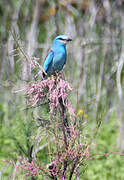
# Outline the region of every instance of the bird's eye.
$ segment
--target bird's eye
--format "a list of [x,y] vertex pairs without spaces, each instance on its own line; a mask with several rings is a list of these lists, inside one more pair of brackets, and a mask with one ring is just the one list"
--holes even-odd
[[58,39],[64,41],[66,39],[60,38]]

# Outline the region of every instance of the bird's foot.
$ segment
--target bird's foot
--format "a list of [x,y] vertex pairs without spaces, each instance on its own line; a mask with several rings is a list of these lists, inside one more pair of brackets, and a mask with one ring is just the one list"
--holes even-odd
[[55,75],[51,75],[50,78],[51,79],[56,79],[56,76]]
[[55,74],[56,77],[60,76],[59,75],[59,71],[56,71]]

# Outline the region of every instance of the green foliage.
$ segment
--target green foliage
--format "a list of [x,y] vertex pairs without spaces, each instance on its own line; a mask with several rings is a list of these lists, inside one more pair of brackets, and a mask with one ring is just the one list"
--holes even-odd
[[[82,179],[89,180],[100,180],[98,179],[107,180],[113,180],[118,179],[122,180],[124,177],[124,169],[123,165],[124,161],[124,156],[120,153],[119,155],[119,151],[116,147],[116,144],[118,132],[118,128],[115,122],[115,113],[113,112],[111,116],[111,118],[110,122],[104,122],[104,119],[101,126],[98,132],[96,139],[94,139],[94,143],[96,143],[92,146],[96,146],[96,147],[92,149],[92,160],[89,160],[86,171],[85,172],[81,177]],[[107,155],[103,154],[106,153]]]
[[[96,137],[93,141],[93,148],[91,151],[91,156],[93,159],[88,161],[88,163],[85,171],[85,168],[81,170],[82,175],[81,176],[82,179],[91,180],[95,180],[99,179],[106,180],[111,179],[109,180],[118,179],[123,179],[124,177],[124,170],[123,165],[124,161],[124,157],[118,154],[113,154],[113,152],[119,152],[116,148],[116,144],[117,138],[118,128],[115,122],[115,113],[113,112],[110,119],[112,119],[108,122],[104,121],[104,119],[103,118],[102,124],[98,132]],[[3,167],[6,163],[1,162],[1,160],[5,160],[13,158],[15,159],[16,157],[14,153],[18,150],[18,153],[23,154],[28,154],[28,149],[31,144],[29,140],[31,136],[35,133],[37,129],[36,125],[36,121],[31,119],[31,113],[27,112],[28,113],[23,113],[18,110],[20,109],[17,109],[16,113],[13,114],[13,118],[11,120],[10,118],[11,124],[12,125],[8,128],[5,124],[2,124],[0,131],[0,140],[1,138],[0,147],[0,167]],[[39,161],[42,161],[42,163],[47,163],[49,162],[47,154],[48,152],[48,148],[43,148],[43,150],[39,151],[38,156]],[[8,111],[7,107],[0,105],[1,113],[1,123],[4,117],[5,118],[4,114],[8,114],[8,116],[10,116],[10,112],[9,114]],[[6,180],[11,170],[11,168],[10,168],[5,169],[4,176],[5,180]],[[87,134],[89,134],[89,140],[91,137],[91,133],[90,124],[92,127],[92,123],[88,122],[88,126],[89,126],[87,133]],[[42,143],[46,142],[46,141],[45,137]],[[28,119],[25,119],[26,115],[28,115]],[[103,154],[108,153],[107,157]],[[83,174],[82,172],[83,170],[84,172]],[[47,110],[46,113],[47,115]]]

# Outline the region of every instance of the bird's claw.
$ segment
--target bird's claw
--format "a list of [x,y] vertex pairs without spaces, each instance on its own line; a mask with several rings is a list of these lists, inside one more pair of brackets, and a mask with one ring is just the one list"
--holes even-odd
[[55,79],[57,77],[55,75],[51,75],[50,77],[51,79]]
[[57,70],[55,73],[56,78],[59,74],[59,72]]

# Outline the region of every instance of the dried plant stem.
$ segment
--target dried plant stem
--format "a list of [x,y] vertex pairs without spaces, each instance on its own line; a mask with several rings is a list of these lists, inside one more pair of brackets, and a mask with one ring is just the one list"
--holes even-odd
[[[63,103],[62,99],[61,98],[59,102],[61,106],[61,111],[62,109],[61,114],[62,129],[64,138],[65,147],[67,151],[68,150],[67,135],[66,134],[65,127],[68,126],[67,117],[66,119],[65,113],[66,109],[64,104]],[[63,175],[64,177],[62,178],[66,179],[66,172],[68,164],[67,160],[64,161],[64,166]]]
[[67,138],[65,128],[65,123],[66,125],[64,116],[65,112],[65,106],[63,104],[62,99],[60,99],[59,102],[61,106],[61,116],[62,128],[64,139],[66,149],[68,149]]
[[31,177],[31,180],[35,180],[35,178],[33,177]]
[[77,161],[75,161],[72,167],[70,174],[69,180],[71,180],[76,166]]

